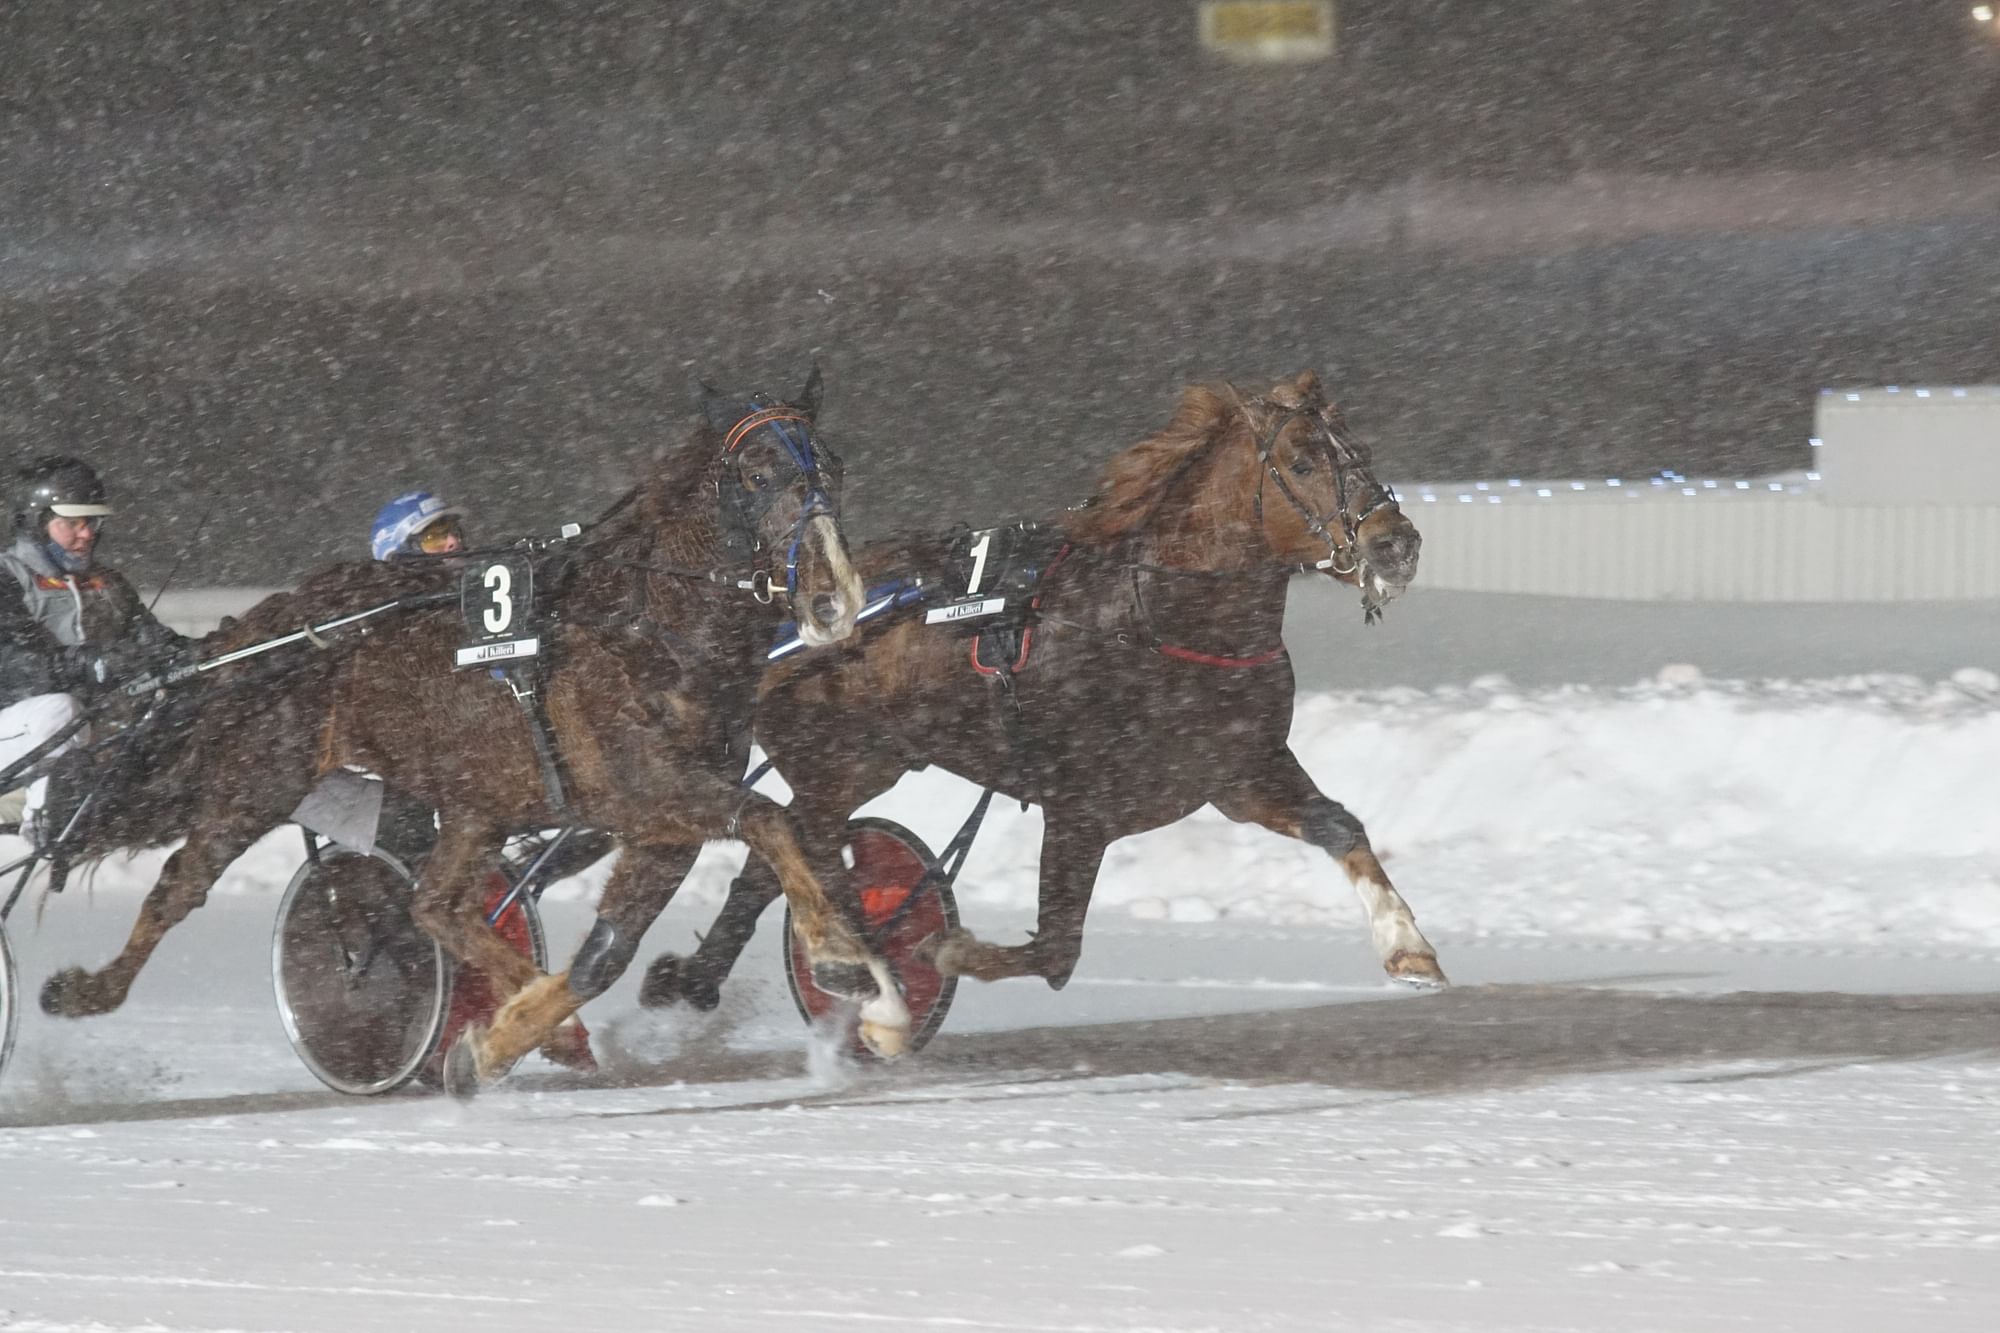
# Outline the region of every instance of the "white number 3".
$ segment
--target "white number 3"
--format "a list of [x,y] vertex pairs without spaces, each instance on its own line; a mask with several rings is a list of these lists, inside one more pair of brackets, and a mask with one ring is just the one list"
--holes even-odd
[[488,634],[504,633],[512,622],[513,606],[511,595],[511,572],[505,564],[494,564],[485,570],[482,582],[491,592],[492,605],[483,612],[482,619]]

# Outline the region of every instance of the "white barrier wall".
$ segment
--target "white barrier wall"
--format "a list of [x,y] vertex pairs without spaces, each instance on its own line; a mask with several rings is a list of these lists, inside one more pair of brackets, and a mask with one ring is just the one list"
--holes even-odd
[[[1755,602],[1890,602],[2000,599],[2000,386],[1963,388],[1892,388],[1825,390],[1816,407],[1815,471],[1752,479],[1690,478],[1671,473],[1648,479],[1508,480],[1398,487],[1402,503],[1424,536],[1419,582],[1428,588],[1614,599]],[[259,600],[261,589],[169,593],[160,606],[164,619],[185,632],[200,632]]]
[[1816,419],[1825,435],[1813,439],[1819,471],[1753,479],[1688,478],[1674,474],[1643,480],[1496,481],[1399,487],[1403,505],[1425,538],[1418,580],[1432,588],[1622,599],[1796,602],[2000,599],[2000,388],[1840,390],[1822,395]]
[[[260,588],[208,588],[180,591],[169,590],[159,596],[153,610],[162,622],[179,633],[196,637],[213,630],[224,616],[239,615],[278,589]],[[150,601],[155,597],[151,590],[142,590],[142,597]]]

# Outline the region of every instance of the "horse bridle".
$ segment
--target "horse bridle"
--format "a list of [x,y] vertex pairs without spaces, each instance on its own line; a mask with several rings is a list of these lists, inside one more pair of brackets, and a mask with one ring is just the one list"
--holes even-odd
[[[1304,403],[1286,410],[1258,445],[1257,454],[1261,469],[1254,510],[1258,523],[1262,524],[1265,481],[1274,482],[1279,492],[1299,516],[1311,534],[1328,545],[1330,557],[1311,566],[1344,577],[1359,573],[1366,563],[1359,544],[1359,528],[1374,512],[1395,501],[1388,490],[1366,473],[1367,462],[1360,450],[1344,440],[1323,414],[1323,405]],[[1326,444],[1328,461],[1334,473],[1335,507],[1331,516],[1316,514],[1296,493],[1286,479],[1274,456],[1278,440],[1293,420],[1303,417],[1315,421]],[[1349,484],[1351,475],[1358,472],[1366,476],[1371,493],[1358,513],[1349,513]],[[1338,521],[1341,531],[1338,537],[1328,528],[1329,517]]]
[[[753,398],[746,413],[725,435],[721,456],[727,460],[758,429],[770,426],[808,487],[787,541],[785,591],[787,599],[796,598],[799,557],[809,521],[819,517],[836,517],[836,509],[823,477],[838,473],[838,461],[818,443],[810,416],[784,404],[759,406]],[[771,488],[748,499],[740,487],[726,487],[725,541],[754,558],[764,547],[757,530],[760,521],[776,501],[779,488]],[[768,602],[776,595],[768,575],[764,575],[758,600]]]

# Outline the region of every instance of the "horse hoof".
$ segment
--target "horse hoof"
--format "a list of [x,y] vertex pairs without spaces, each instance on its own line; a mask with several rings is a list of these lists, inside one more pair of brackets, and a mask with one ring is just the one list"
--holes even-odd
[[1448,988],[1449,983],[1435,956],[1402,950],[1391,955],[1385,962],[1385,969],[1393,982],[1415,989],[1427,990]]
[[562,1024],[545,1040],[540,1048],[541,1054],[552,1063],[578,1073],[596,1073],[599,1067],[592,1050],[588,1032],[580,1021],[573,1019]]
[[912,1022],[907,1004],[885,964],[876,961],[869,966],[869,975],[876,994],[860,1006],[858,1034],[865,1047],[878,1059],[892,1060],[902,1056],[909,1047]]
[[822,960],[812,963],[811,972],[813,984],[823,993],[859,1002],[869,1002],[881,993],[876,980],[866,962],[846,962],[830,960]]
[[81,967],[70,967],[51,975],[42,987],[39,997],[40,1007],[45,1014],[56,1017],[78,1018],[99,1015],[116,1006],[104,1004],[102,996],[96,993],[90,974]]
[[699,1011],[713,1011],[719,1004],[719,986],[715,982],[698,976],[689,961],[672,954],[662,954],[649,966],[641,985],[639,997],[642,1008],[666,1008],[682,1002]]
[[964,927],[955,927],[928,935],[916,944],[910,953],[915,960],[946,976],[960,973],[959,952],[969,943],[976,943],[976,938]]
[[446,1055],[442,1070],[442,1081],[445,1091],[458,1102],[470,1102],[482,1089],[478,1072],[477,1045],[487,1032],[483,1025],[467,1027]]
[[859,1038],[872,1056],[884,1060],[894,1060],[905,1054],[909,1045],[910,1032],[907,1022],[899,1026],[891,1023],[879,1023],[863,1018],[858,1027]]

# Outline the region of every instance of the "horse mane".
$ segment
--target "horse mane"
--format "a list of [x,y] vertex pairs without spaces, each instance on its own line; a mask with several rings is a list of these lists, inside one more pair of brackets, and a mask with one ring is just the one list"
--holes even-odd
[[1064,528],[1079,542],[1107,542],[1132,533],[1151,517],[1191,466],[1224,438],[1241,415],[1233,391],[1226,386],[1193,385],[1184,389],[1172,418],[1161,430],[1115,455],[1102,469],[1097,491],[1064,519]]
[[705,557],[717,537],[707,523],[689,522],[690,515],[714,515],[715,505],[691,503],[712,480],[721,457],[719,435],[704,421],[678,444],[667,447],[642,479],[631,487],[585,531],[584,545],[636,560],[657,547],[659,552],[680,552],[693,561]]

